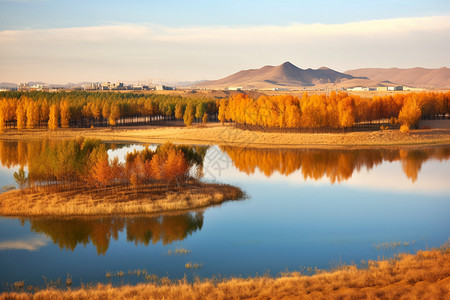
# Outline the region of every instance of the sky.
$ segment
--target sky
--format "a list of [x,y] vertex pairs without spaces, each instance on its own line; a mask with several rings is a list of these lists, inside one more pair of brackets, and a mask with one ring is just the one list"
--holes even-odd
[[173,0],[86,1],[55,0],[0,0],[0,82],[16,82],[41,81],[49,83],[61,83],[89,81],[133,82],[190,81],[222,78],[243,69],[254,69],[269,65],[279,65],[287,60],[301,68],[317,68],[325,66],[341,72],[361,67],[437,68],[450,66],[450,1],[446,0],[349,0],[343,1],[321,0],[312,1],[294,0],[267,1],[235,0],[220,1],[204,0],[177,1]]

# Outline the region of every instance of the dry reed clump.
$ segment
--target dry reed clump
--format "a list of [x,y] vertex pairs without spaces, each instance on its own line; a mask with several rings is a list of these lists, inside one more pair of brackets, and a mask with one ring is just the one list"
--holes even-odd
[[420,251],[416,254],[403,254],[394,259],[381,261],[370,261],[368,269],[358,269],[354,266],[349,266],[336,271],[323,272],[312,276],[306,276],[299,273],[289,273],[277,278],[272,278],[267,276],[251,278],[235,278],[220,280],[198,280],[193,283],[189,283],[184,280],[177,281],[161,280],[157,283],[141,284],[134,286],[113,287],[109,285],[99,284],[95,287],[70,290],[64,290],[48,289],[39,291],[34,294],[13,292],[0,295],[0,299],[125,299],[129,298],[140,299],[447,299],[450,295],[450,248],[445,248],[426,251]]
[[0,215],[9,216],[36,216],[51,215],[56,216],[130,214],[161,213],[171,211],[190,210],[218,204],[228,200],[236,200],[242,197],[243,193],[239,188],[227,185],[201,183],[199,184],[188,184],[181,187],[174,186],[161,192],[161,185],[157,186],[150,184],[134,187],[128,185],[122,186],[113,186],[100,188],[70,187],[66,189],[52,190],[48,187],[37,188],[24,190],[15,190],[0,194]]

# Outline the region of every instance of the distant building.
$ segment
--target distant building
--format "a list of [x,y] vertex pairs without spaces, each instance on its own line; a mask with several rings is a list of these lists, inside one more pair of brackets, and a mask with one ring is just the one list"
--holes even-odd
[[231,91],[240,91],[244,88],[240,87],[228,87],[227,89]]
[[100,83],[89,83],[84,85],[83,84],[83,89],[86,90],[100,90],[102,86]]
[[38,91],[42,91],[43,87],[43,85],[39,84],[36,84],[29,86],[29,90]]
[[173,89],[175,88],[164,85],[158,85],[154,88],[159,91],[166,90],[175,90]]
[[351,88],[348,88],[347,91],[370,91],[370,88],[366,87],[355,87]]
[[388,87],[384,86],[380,86],[375,89],[378,91],[388,91]]

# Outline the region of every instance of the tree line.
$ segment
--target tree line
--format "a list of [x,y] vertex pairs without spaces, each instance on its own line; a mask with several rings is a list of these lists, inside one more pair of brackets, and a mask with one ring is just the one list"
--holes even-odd
[[253,99],[244,94],[238,94],[220,100],[218,118],[221,122],[232,121],[240,124],[255,125],[276,128],[348,128],[366,122],[370,123],[378,120],[387,119],[393,124],[401,124],[407,129],[417,126],[418,122],[422,117],[431,118],[441,117],[450,114],[450,92],[444,93],[417,93],[389,95],[382,97],[364,98],[343,92],[332,92],[328,95],[310,95],[303,93],[301,99],[292,95],[272,96],[263,95],[257,99]]
[[100,92],[85,92],[77,91],[67,92],[63,91],[58,93],[40,92],[0,92],[0,131],[8,128],[29,129],[47,127],[53,131],[57,128],[80,127],[88,127],[94,125],[112,126],[117,124],[119,120],[127,120],[133,123],[167,120],[179,120],[188,126],[192,125],[194,121],[205,123],[212,116],[216,115],[217,111],[216,100],[208,98],[191,96],[185,97],[170,95]]

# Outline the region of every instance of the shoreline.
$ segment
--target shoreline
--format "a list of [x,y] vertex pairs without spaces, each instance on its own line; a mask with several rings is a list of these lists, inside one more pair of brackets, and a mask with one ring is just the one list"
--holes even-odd
[[7,217],[19,217],[56,216],[61,217],[82,216],[118,216],[143,214],[148,215],[160,215],[168,213],[176,213],[201,209],[221,204],[228,201],[241,199],[244,195],[241,189],[230,185],[209,183],[202,183],[198,185],[188,185],[180,189],[155,193],[151,185],[135,188],[128,186],[116,188],[112,187],[99,189],[93,188],[81,191],[74,189],[59,191],[51,191],[47,188],[40,188],[36,191],[30,189],[20,190],[13,190],[0,194],[0,216]]
[[235,277],[220,279],[203,279],[190,283],[185,280],[171,280],[165,276],[161,278],[150,276],[150,282],[133,285],[113,286],[109,284],[98,284],[85,287],[61,289],[49,288],[40,290],[33,294],[25,292],[25,282],[16,282],[19,287],[15,291],[0,293],[0,299],[32,299],[36,298],[73,299],[97,299],[116,298],[125,299],[130,298],[161,299],[180,299],[180,297],[192,299],[212,298],[217,299],[265,298],[335,299],[373,299],[377,298],[402,299],[443,299],[450,291],[450,250],[447,243],[443,247],[424,251],[420,250],[414,254],[408,254],[402,253],[393,258],[375,261],[368,261],[366,268],[358,268],[354,265],[344,265],[328,271],[319,270],[313,275],[307,275],[300,272],[292,272],[282,273],[276,277],[264,276],[258,276],[245,278]]
[[45,129],[37,129],[20,131],[10,130],[0,134],[0,140],[18,140],[23,141],[41,139],[66,139],[79,137],[99,139],[106,142],[116,142],[160,144],[168,141],[179,144],[194,145],[214,145],[259,148],[294,148],[327,149],[391,147],[450,146],[450,128],[445,127],[450,124],[450,120],[443,120],[446,122],[443,128],[412,130],[408,133],[401,133],[397,130],[338,133],[302,133],[264,132],[239,129],[230,124],[210,123],[205,126],[199,125],[188,127],[144,126],[105,128],[81,128],[59,129],[52,131]]

